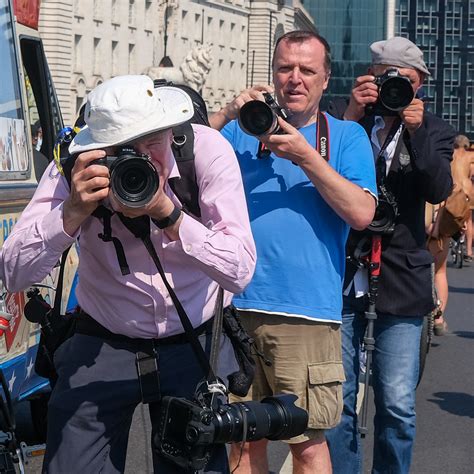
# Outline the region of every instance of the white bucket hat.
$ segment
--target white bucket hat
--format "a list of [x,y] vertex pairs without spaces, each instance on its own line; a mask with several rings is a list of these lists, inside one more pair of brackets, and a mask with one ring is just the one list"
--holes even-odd
[[84,120],[86,124],[73,139],[69,147],[69,153],[71,154],[123,144],[148,134],[178,125],[192,118],[194,111],[191,98],[182,90],[174,87],[162,86],[155,88],[153,81],[150,77],[143,75],[126,75],[115,77],[102,83],[89,93],[85,110]]

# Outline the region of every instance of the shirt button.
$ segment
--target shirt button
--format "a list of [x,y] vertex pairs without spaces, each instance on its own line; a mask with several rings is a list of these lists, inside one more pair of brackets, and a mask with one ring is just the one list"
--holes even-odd
[[192,248],[192,245],[191,244],[187,244],[185,248],[186,252],[191,252]]
[[153,233],[154,235],[158,235],[159,234],[159,230],[155,229],[154,228]]

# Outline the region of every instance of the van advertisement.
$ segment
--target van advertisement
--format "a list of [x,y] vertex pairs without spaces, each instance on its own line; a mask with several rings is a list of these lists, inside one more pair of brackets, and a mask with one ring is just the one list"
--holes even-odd
[[24,120],[0,117],[0,171],[4,172],[13,171],[26,171],[28,166],[27,157],[27,145],[25,133],[25,125]]

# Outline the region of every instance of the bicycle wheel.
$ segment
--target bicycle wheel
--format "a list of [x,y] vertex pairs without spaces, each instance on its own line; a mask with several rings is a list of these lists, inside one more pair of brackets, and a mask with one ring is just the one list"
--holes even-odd
[[417,388],[420,383],[422,378],[425,367],[426,362],[426,358],[430,348],[431,342],[431,324],[432,314],[426,315],[423,320],[423,324],[420,343],[419,360],[419,375],[418,377]]
[[456,242],[452,237],[449,243],[449,255],[451,262],[455,267],[457,259],[456,250]]
[[456,268],[460,268],[459,269],[463,267],[463,251],[464,247],[462,243],[463,242],[458,241],[457,243],[456,250],[457,255],[456,264]]

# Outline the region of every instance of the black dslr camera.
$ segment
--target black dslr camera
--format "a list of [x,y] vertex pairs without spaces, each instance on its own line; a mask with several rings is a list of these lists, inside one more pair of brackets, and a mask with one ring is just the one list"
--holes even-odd
[[272,440],[288,439],[305,432],[308,422],[308,415],[306,411],[293,405],[298,396],[291,394],[277,395],[265,398],[260,402],[253,401],[216,405],[211,404],[212,396],[210,392],[196,396],[194,401],[175,397],[163,397],[158,430],[153,439],[153,449],[180,467],[191,470],[199,470],[204,468],[212,455],[214,445],[222,443],[259,440],[265,438]]
[[278,122],[278,116],[287,121],[289,114],[284,108],[279,106],[270,93],[263,93],[265,101],[257,100],[253,100],[246,103],[241,107],[238,120],[243,131],[252,136],[259,136],[269,134],[280,133],[280,128]]
[[398,204],[393,194],[383,184],[378,186],[378,203],[373,220],[367,228],[368,231],[375,234],[381,234],[385,235],[392,234],[394,231],[396,218],[398,217]]
[[375,83],[378,87],[378,99],[375,104],[371,104],[366,107],[366,113],[369,114],[384,116],[396,116],[402,110],[408,106],[412,101],[414,97],[414,92],[411,84],[410,79],[400,74],[398,70],[394,68],[389,68],[381,75],[375,77]]
[[148,155],[138,153],[130,146],[124,146],[119,148],[116,156],[107,156],[94,161],[93,164],[98,164],[107,166],[110,171],[110,186],[112,191],[119,202],[127,207],[138,208],[145,206],[151,200],[158,189],[159,183],[159,176],[156,169]]

